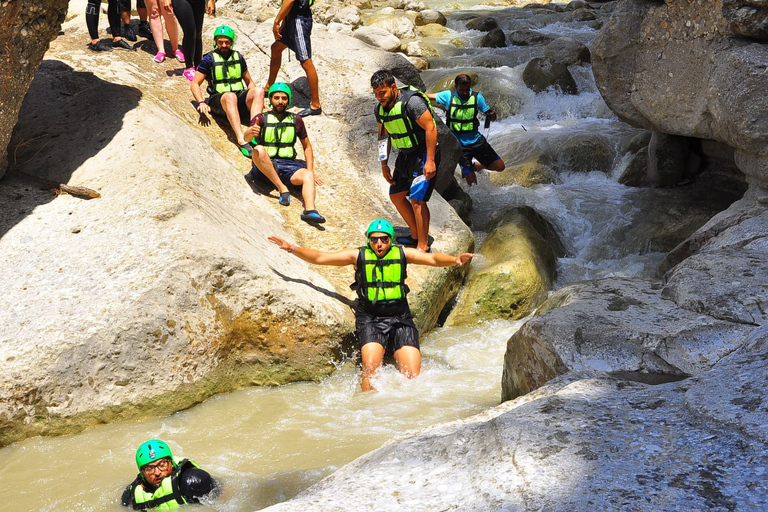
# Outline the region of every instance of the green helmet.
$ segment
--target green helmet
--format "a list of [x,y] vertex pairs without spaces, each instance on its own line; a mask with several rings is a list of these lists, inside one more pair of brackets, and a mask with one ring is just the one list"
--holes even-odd
[[268,98],[272,99],[271,98],[272,94],[276,92],[284,92],[288,97],[288,107],[290,107],[292,99],[292,94],[289,86],[285,83],[278,82],[271,85],[268,91]]
[[136,461],[139,471],[145,465],[159,459],[170,457],[173,462],[173,460],[170,448],[168,446],[164,441],[155,439],[144,442],[136,451]]
[[222,36],[227,37],[232,40],[232,44],[234,47],[235,39],[235,33],[233,29],[225,25],[221,25],[215,29],[213,37],[214,41],[214,46],[216,45],[215,41],[217,36]]
[[386,220],[382,219],[377,219],[370,224],[366,232],[366,237],[369,237],[371,233],[377,232],[381,232],[389,235],[391,239],[394,238],[394,229],[391,223]]

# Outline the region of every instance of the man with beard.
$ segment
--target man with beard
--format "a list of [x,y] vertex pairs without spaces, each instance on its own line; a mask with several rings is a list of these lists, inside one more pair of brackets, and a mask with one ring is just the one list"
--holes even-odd
[[[325,218],[315,209],[315,186],[323,183],[314,173],[314,160],[312,148],[301,116],[287,111],[291,104],[291,90],[287,84],[278,82],[269,87],[268,95],[272,110],[263,114],[255,115],[245,133],[246,138],[251,138],[254,146],[252,153],[253,166],[250,174],[254,179],[261,180],[265,178],[275,186],[279,193],[279,205],[290,206],[290,198],[289,186],[300,187],[304,204],[304,210],[300,217],[303,221],[313,224],[325,223]],[[297,138],[301,141],[306,161],[296,158],[295,142]]]
[[156,439],[144,442],[137,450],[135,457],[139,472],[135,480],[125,488],[121,500],[122,505],[137,510],[159,509],[168,510],[189,503],[199,503],[200,498],[215,498],[219,492],[219,487],[210,474],[200,468],[195,462],[188,459],[177,460],[172,454],[170,449],[164,441]]
[[[462,155],[460,161],[462,173],[468,185],[477,184],[476,170],[485,169],[496,171],[502,171],[506,168],[504,162],[478,130],[479,122],[477,118],[478,110],[486,115],[486,121],[496,120],[496,112],[492,110],[481,93],[473,91],[471,87],[471,78],[466,74],[460,74],[455,79],[455,91],[446,90],[433,94],[426,94],[427,97],[446,109],[446,124],[460,142]],[[473,164],[473,158],[477,160],[477,164]]]
[[408,287],[405,283],[408,263],[437,267],[460,266],[470,261],[475,254],[465,253],[456,256],[440,253],[427,253],[393,244],[394,229],[391,223],[383,219],[377,219],[370,224],[366,232],[367,245],[330,253],[299,247],[275,236],[268,237],[269,241],[291,254],[312,264],[337,266],[353,265],[355,269],[355,282],[358,298],[355,314],[357,336],[361,351],[362,369],[361,390],[366,391],[373,389],[371,380],[382,364],[385,354],[390,353],[395,358],[399,372],[409,378],[418,377],[421,367],[421,358],[418,333],[407,300]]
[[[384,179],[390,184],[389,193],[390,199],[410,229],[411,235],[396,239],[398,244],[415,247],[420,251],[429,252],[429,232],[430,214],[427,202],[433,192],[439,156],[436,125],[432,114],[431,103],[423,93],[411,87],[398,88],[391,72],[387,70],[378,70],[371,78],[371,86],[378,103],[375,113],[379,126],[379,158]],[[387,162],[391,146],[399,150],[393,174]]]
[[[216,48],[204,56],[190,84],[190,89],[198,105],[197,110],[201,115],[210,114],[227,119],[233,131],[241,153],[251,159],[251,146],[243,135],[242,124],[248,124],[255,115],[263,110],[264,98],[264,89],[257,86],[252,79],[244,59],[241,54],[233,49],[235,38],[234,30],[222,24],[214,32],[214,41]],[[204,101],[201,86],[206,79],[209,83],[207,89],[210,98]]]

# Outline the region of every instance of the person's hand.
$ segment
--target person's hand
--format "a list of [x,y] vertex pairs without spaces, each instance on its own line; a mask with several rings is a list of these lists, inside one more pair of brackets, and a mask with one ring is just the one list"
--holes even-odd
[[474,184],[477,184],[477,178],[476,173],[473,171],[463,176],[465,179],[468,185],[471,186]]
[[280,249],[288,251],[291,251],[294,246],[286,241],[280,238],[273,236],[268,237],[268,239],[271,242],[277,245]]
[[244,139],[247,141],[258,138],[261,130],[261,126],[257,124],[248,127],[244,130],[243,135]]
[[215,6],[215,0],[208,0],[206,10],[206,14],[209,16],[214,16],[215,14],[216,7]]
[[433,178],[436,174],[436,166],[434,160],[427,160],[424,165],[424,176],[427,181]]
[[391,171],[388,165],[384,164],[381,168],[384,179],[391,185],[392,185],[396,184],[392,177]]
[[273,34],[275,38],[276,41],[278,41],[282,38],[281,31],[281,25],[277,23],[273,23]]
[[314,181],[316,185],[323,185],[323,181],[321,179],[317,174],[313,172]]
[[495,110],[491,110],[484,114],[492,120],[490,121],[496,121],[497,117],[496,111]]
[[210,107],[204,102],[199,102],[197,106],[197,109],[200,114],[203,115],[209,114],[211,111]]
[[469,261],[474,257],[474,253],[464,253],[458,256],[457,255],[456,261],[459,266],[461,266],[465,264]]

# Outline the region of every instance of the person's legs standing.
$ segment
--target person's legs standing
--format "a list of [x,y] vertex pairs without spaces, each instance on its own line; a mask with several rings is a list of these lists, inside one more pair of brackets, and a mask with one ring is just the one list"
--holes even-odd
[[378,342],[370,341],[361,346],[361,354],[362,370],[361,387],[362,391],[368,391],[372,390],[371,379],[375,376],[382,364],[385,353],[385,347]]

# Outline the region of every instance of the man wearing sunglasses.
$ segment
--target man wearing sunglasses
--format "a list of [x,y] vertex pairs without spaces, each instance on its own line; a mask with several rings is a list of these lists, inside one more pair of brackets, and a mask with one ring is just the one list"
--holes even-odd
[[418,264],[439,267],[466,264],[475,254],[466,253],[456,256],[433,252],[428,253],[412,248],[393,245],[394,227],[385,219],[378,219],[370,224],[366,232],[368,243],[363,247],[330,253],[299,247],[277,237],[268,237],[270,241],[282,249],[310,263],[337,266],[352,265],[356,268],[355,281],[358,297],[356,312],[356,332],[361,349],[362,369],[361,387],[364,392],[372,389],[371,381],[381,365],[386,353],[392,353],[399,371],[410,379],[420,374],[421,360],[418,338],[419,334],[413,320],[406,297],[409,288],[404,284],[407,273],[407,264]]
[[192,503],[199,503],[200,498],[208,496],[212,498],[218,494],[219,489],[216,481],[193,461],[186,459],[178,461],[173,457],[167,444],[160,440],[150,440],[142,444],[136,451],[136,462],[140,472],[136,479],[124,490],[121,501],[123,506],[131,507],[135,510],[162,509],[178,508],[181,504]]

